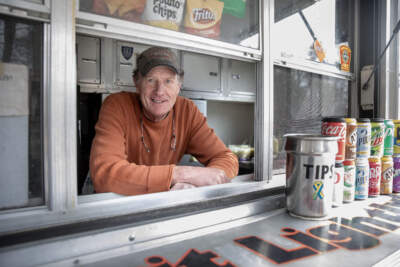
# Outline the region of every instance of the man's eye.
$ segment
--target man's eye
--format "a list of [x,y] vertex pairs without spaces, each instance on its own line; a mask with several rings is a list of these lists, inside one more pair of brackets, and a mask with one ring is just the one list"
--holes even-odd
[[148,78],[147,81],[149,83],[153,82],[155,80],[151,78]]

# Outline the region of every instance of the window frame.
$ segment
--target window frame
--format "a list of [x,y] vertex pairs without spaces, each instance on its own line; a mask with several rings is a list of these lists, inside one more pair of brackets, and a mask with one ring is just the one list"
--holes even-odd
[[[158,211],[180,205],[215,201],[215,199],[238,198],[244,194],[282,186],[282,184],[271,182],[271,170],[272,162],[268,159],[272,158],[271,125],[272,121],[271,106],[272,63],[269,52],[271,19],[273,18],[273,0],[260,1],[260,30],[260,46],[268,48],[261,61],[261,51],[242,52],[238,52],[227,44],[212,50],[214,39],[203,45],[196,45],[192,42],[181,41],[177,48],[236,59],[257,62],[258,79],[255,124],[255,147],[256,153],[255,182],[232,183],[173,192],[164,192],[139,196],[121,197],[112,193],[80,198],[77,194],[77,162],[76,107],[77,103],[76,92],[77,81],[76,76],[76,57],[75,46],[76,30],[82,30],[86,27],[76,24],[75,16],[78,5],[74,5],[75,1],[52,1],[46,0],[45,5],[31,4],[44,9],[50,18],[44,25],[43,80],[43,137],[45,193],[45,205],[34,207],[0,211],[0,235],[55,226],[128,214],[135,214],[149,210]],[[130,28],[125,35],[118,34],[126,41],[130,41],[129,36],[136,32]],[[41,16],[36,17],[25,13],[21,17],[44,21]],[[156,32],[152,37],[141,42],[148,44],[155,43]],[[10,6],[10,0],[0,0],[0,6]],[[113,37],[109,32],[102,30],[97,33]],[[14,15],[9,9],[1,13]],[[174,35],[170,40],[175,40],[181,35]],[[21,9],[23,1],[17,1]],[[223,200],[218,208],[223,208]],[[169,42],[161,42],[165,45]]]
[[[359,75],[360,71],[359,66],[359,38],[360,4],[360,0],[353,0],[354,2],[353,33],[353,39],[351,40],[353,45],[352,54],[353,68],[353,72],[344,72],[332,66],[315,62],[308,61],[304,59],[289,59],[279,56],[272,55],[273,67],[278,66],[302,71],[340,79],[347,80],[350,82],[349,89],[349,99],[348,112],[351,117],[359,118],[358,90],[359,86]],[[282,174],[281,169],[274,169],[271,164],[272,176],[272,180],[285,180],[285,174]],[[274,126],[272,121],[271,128],[273,132]],[[274,20],[272,26],[274,26]],[[273,110],[271,112],[273,115]]]

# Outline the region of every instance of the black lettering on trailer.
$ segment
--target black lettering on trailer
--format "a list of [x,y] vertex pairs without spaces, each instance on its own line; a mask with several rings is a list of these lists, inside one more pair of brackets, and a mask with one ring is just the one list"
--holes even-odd
[[398,207],[394,207],[387,205],[392,203],[390,202],[386,204],[380,204],[374,203],[369,205],[369,207],[371,207],[392,212],[396,214],[400,215],[400,208]]
[[[334,217],[336,218],[331,218],[330,221],[332,221],[338,224],[344,225],[376,236],[380,236],[389,232],[397,230],[399,227],[393,224],[378,220],[374,218],[366,217],[353,217],[352,219],[342,218]],[[378,226],[378,227],[386,229],[387,230],[382,230],[374,227],[374,226]],[[373,226],[371,226],[367,224],[371,224]]]
[[372,248],[379,245],[380,243],[379,239],[371,235],[346,227],[342,226],[339,224],[332,223],[328,225],[319,226],[314,228],[307,229],[307,232],[332,244],[345,248],[349,250],[359,250],[363,249]]
[[272,243],[268,241],[262,239],[256,236],[249,236],[236,239],[233,241],[249,250],[253,253],[262,257],[263,258],[276,264],[288,263],[289,262],[301,259],[319,254],[319,253],[310,248],[303,245],[297,248],[293,249],[286,249]]
[[149,267],[172,267],[176,266],[195,267],[237,267],[229,261],[226,260],[222,263],[215,262],[218,257],[219,259],[219,255],[209,250],[202,252],[195,249],[190,249],[174,264],[172,264],[163,257],[159,256],[151,256],[146,258],[145,261]]
[[160,256],[150,256],[145,259],[145,262],[149,265],[147,266],[158,267],[173,267],[173,265],[167,261],[164,257]]
[[387,214],[387,212],[383,210],[373,209],[367,209],[367,213],[368,213],[370,217],[376,217],[391,221],[395,222],[400,223],[400,215],[393,215]]
[[280,230],[285,233],[281,235],[284,237],[306,246],[312,249],[320,252],[324,252],[334,250],[339,248],[326,242],[325,242],[320,239],[310,235],[308,233],[304,233],[300,231],[293,228],[284,228]]

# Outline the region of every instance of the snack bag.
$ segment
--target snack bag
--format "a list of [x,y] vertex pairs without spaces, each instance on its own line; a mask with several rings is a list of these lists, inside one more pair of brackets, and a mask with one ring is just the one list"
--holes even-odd
[[191,34],[198,35],[209,38],[215,38],[219,37],[220,33],[220,27],[222,14],[224,6],[224,3],[216,0],[187,0],[186,9],[186,13],[184,22],[185,30],[186,32]]
[[246,8],[246,0],[222,0],[220,1],[224,2],[224,8],[223,13],[231,14],[232,15],[239,18],[243,18],[245,16]]
[[182,20],[184,7],[185,3],[185,0],[148,0],[142,17],[143,22],[150,25],[169,29],[177,31],[178,30]]
[[140,22],[142,13],[146,4],[146,0],[93,0],[93,5],[92,9],[94,13],[98,14],[111,16],[119,18],[136,22]]

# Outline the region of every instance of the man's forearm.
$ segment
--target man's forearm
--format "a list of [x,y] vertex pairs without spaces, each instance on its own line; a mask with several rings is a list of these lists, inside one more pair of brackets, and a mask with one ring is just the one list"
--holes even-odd
[[195,186],[202,186],[218,184],[226,183],[230,181],[223,170],[217,168],[207,167],[180,166],[175,166],[173,170],[172,175],[171,186],[173,186],[177,183],[186,183],[191,184]]

